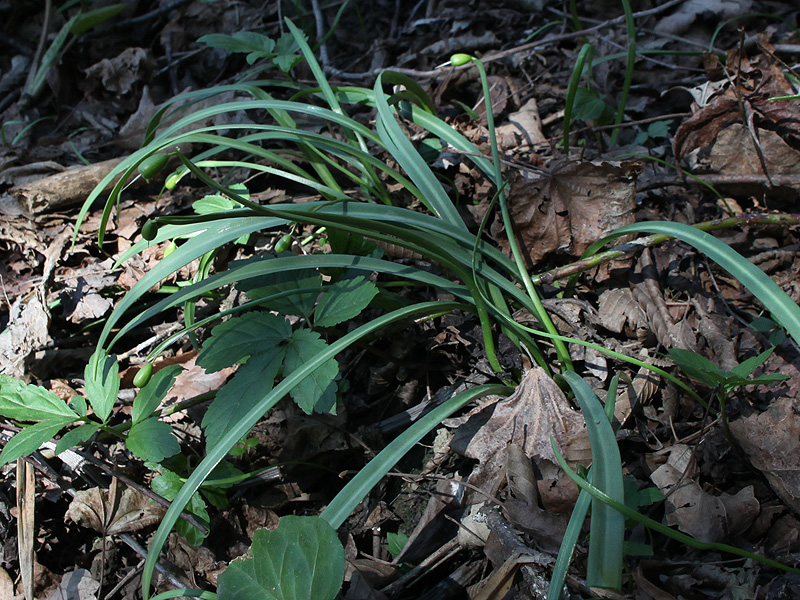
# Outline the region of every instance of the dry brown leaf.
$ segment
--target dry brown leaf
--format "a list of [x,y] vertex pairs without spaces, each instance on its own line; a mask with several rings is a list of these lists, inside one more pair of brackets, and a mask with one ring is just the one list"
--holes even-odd
[[532,149],[534,146],[547,143],[547,139],[542,130],[542,124],[536,99],[532,96],[517,112],[511,113],[508,117],[508,122],[496,127],[496,133],[499,145],[506,150],[526,151]]
[[85,70],[87,80],[96,79],[101,81],[102,85],[107,91],[120,95],[127,94],[138,81],[147,79],[154,66],[154,61],[149,51],[142,48],[127,48],[113,59],[104,59]]
[[621,333],[627,324],[630,328],[637,329],[646,326],[647,318],[641,307],[636,301],[631,290],[621,288],[606,290],[600,296],[598,302],[598,321],[604,327],[616,333]]
[[115,478],[109,490],[97,487],[77,492],[68,509],[65,517],[85,527],[90,528],[104,535],[109,535],[137,531],[159,522],[166,510],[139,492],[120,483]]
[[693,330],[685,320],[675,321],[671,315],[658,281],[658,273],[652,259],[650,252],[646,249],[639,258],[630,281],[633,296],[641,307],[649,323],[652,330],[660,344],[667,348],[677,348],[692,351],[697,351],[697,341]]
[[693,478],[693,454],[691,448],[682,444],[677,444],[672,448],[668,462],[657,469],[651,474],[651,480],[666,496],[666,518],[669,525],[676,526],[682,531],[703,542],[721,542],[734,535],[741,533],[751,526],[761,506],[754,496],[753,486],[746,487],[735,495],[723,494],[718,497],[707,493]]
[[[550,443],[551,437],[555,439],[556,445],[571,465],[580,462],[587,464],[591,461],[591,453],[583,417],[580,412],[573,409],[557,385],[541,368],[535,367],[526,373],[516,391],[511,395],[485,408],[457,430],[454,442],[457,447],[464,442],[464,437],[469,438],[462,452],[467,456],[480,461],[469,481],[488,490],[497,484],[506,461],[506,449],[509,442],[521,446],[527,457],[535,462],[543,478],[539,488],[545,508],[560,511],[569,510],[577,497],[577,488],[559,468]],[[474,426],[484,420],[477,430]]]
[[[736,86],[735,90],[729,83],[681,125],[676,132],[673,144],[674,155],[693,169],[700,169],[708,173],[719,173],[729,175],[764,175],[796,174],[800,166],[800,152],[796,150],[800,134],[800,108],[794,100],[770,100],[774,97],[790,95],[794,92],[778,64],[766,53],[751,58],[740,56],[737,51],[730,51],[727,62],[730,79]],[[761,40],[762,47],[770,48],[765,41]]]
[[780,497],[795,513],[800,514],[800,452],[798,452],[798,440],[800,440],[800,406],[797,401],[787,397],[774,399],[766,412],[737,420],[730,423],[730,429],[734,438],[748,457],[753,466],[764,474],[773,489]]
[[47,600],[95,600],[100,589],[100,583],[92,577],[91,572],[85,569],[79,568],[73,571],[65,573],[58,587],[47,596]]
[[[641,169],[641,164],[636,162],[584,162],[563,160],[557,162],[542,176],[531,178],[520,171],[512,177],[508,200],[514,227],[519,240],[535,265],[550,253],[556,252],[580,255],[591,244],[616,229],[634,222],[635,194],[636,178]],[[491,232],[503,249],[509,248],[502,221],[498,218],[491,226]]]

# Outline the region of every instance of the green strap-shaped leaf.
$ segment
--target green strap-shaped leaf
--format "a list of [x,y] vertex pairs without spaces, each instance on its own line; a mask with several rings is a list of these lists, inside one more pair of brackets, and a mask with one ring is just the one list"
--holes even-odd
[[622,227],[609,236],[592,245],[586,252],[585,256],[593,255],[608,242],[616,238],[632,233],[659,233],[677,238],[691,245],[708,256],[741,282],[772,314],[775,318],[789,333],[796,342],[800,344],[800,307],[768,276],[756,266],[730,247],[710,234],[691,226],[675,222],[643,222]]
[[[563,374],[574,393],[585,419],[592,450],[592,478],[596,486],[617,502],[624,503],[624,490],[620,455],[615,436],[602,404],[586,382],[575,373],[570,371]],[[624,529],[624,516],[600,500],[593,500],[590,530],[589,550],[586,582],[588,586],[620,589],[622,580]]]

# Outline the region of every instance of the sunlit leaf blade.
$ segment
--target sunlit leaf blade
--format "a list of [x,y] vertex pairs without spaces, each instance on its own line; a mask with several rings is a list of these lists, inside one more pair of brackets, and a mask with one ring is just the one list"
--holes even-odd
[[0,454],[0,466],[21,457],[29,455],[34,452],[43,444],[50,441],[60,430],[72,422],[74,418],[64,417],[53,417],[21,430],[8,441]]
[[[332,358],[310,373],[291,391],[291,396],[301,409],[308,414],[315,412],[325,413],[332,412],[335,405],[335,393],[336,389],[333,383],[339,372],[338,362]],[[284,371],[284,376],[288,376],[295,371],[302,368],[312,357],[324,352],[328,346],[321,338],[320,333],[307,329],[299,329],[294,332],[285,348]]]
[[77,415],[62,399],[43,387],[25,383],[8,375],[0,374],[0,416],[21,421],[38,421],[58,417],[70,418],[74,419]]
[[334,600],[342,585],[345,569],[344,549],[333,528],[319,517],[287,515],[281,518],[275,531],[260,529],[255,532],[249,558],[233,560],[227,570],[218,577],[218,596],[227,600],[295,600],[299,599]]
[[246,364],[242,365],[236,373],[217,394],[203,418],[202,424],[205,431],[207,448],[218,444],[230,427],[236,424],[249,412],[262,396],[272,388],[285,354],[285,348],[273,347],[271,352],[260,353],[250,358]]
[[314,316],[314,324],[318,327],[330,327],[357,316],[366,308],[378,292],[377,286],[363,276],[358,276],[351,279],[344,279],[324,288],[324,292],[315,309]]
[[131,428],[126,439],[126,446],[133,454],[145,461],[159,463],[165,459],[179,453],[181,449],[177,439],[173,434],[171,426],[167,423],[160,421],[154,416],[134,424]]
[[131,417],[134,424],[152,415],[171,388],[177,376],[183,368],[179,365],[170,365],[161,369],[155,373],[147,384],[139,390],[133,402]]
[[110,415],[117,398],[120,386],[119,367],[116,357],[106,355],[101,348],[98,348],[90,359],[85,369],[85,378],[86,396],[96,415],[104,423]]
[[212,329],[211,336],[198,355],[197,364],[209,371],[218,371],[254,355],[273,352],[291,335],[291,327],[288,321],[282,316],[261,312],[252,312],[224,322]]
[[[562,375],[570,386],[585,417],[592,450],[592,479],[595,485],[610,497],[619,502],[624,503],[624,489],[622,473],[621,459],[615,436],[602,404],[586,382],[576,373],[569,371]],[[593,500],[591,504],[592,512],[590,530],[589,551],[586,582],[588,586],[620,589],[622,581],[624,530],[624,516],[606,504],[598,500]]]

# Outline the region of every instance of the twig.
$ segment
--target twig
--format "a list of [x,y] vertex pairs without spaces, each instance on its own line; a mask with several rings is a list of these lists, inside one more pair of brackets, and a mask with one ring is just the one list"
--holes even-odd
[[[311,5],[315,20],[317,40],[324,40],[325,33],[323,16],[320,8],[318,0],[311,0]],[[319,47],[320,57],[320,61],[324,69],[329,65],[327,46],[325,42],[321,42]]]
[[[625,18],[623,14],[622,16],[608,20],[598,25],[581,31],[558,35],[518,46],[509,49],[486,54],[481,59],[484,64],[495,61],[520,53],[540,47],[596,33],[604,28],[624,22]],[[329,66],[324,71],[329,74],[344,79],[358,80],[373,78],[386,69],[382,68],[374,69],[360,73],[348,73]],[[390,70],[418,78],[433,79],[439,79],[445,76],[451,69],[437,69],[424,71],[395,67]],[[686,0],[672,0],[654,8],[633,13],[635,19],[658,14],[684,2]],[[469,63],[461,67],[454,67],[454,69],[463,70],[472,69],[477,73],[476,69]]]

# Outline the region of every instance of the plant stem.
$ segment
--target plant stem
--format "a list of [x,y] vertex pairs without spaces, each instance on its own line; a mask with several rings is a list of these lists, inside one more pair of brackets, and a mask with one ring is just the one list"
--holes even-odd
[[[533,305],[533,313],[548,333],[558,336],[558,331],[546,311],[536,290],[529,274],[513,229],[511,216],[503,186],[502,176],[491,102],[488,80],[484,65],[481,61],[473,57],[472,61],[478,68],[482,85],[486,110],[487,126],[490,137],[490,145],[493,159],[495,184],[498,188],[498,196],[501,212],[510,249],[518,270],[518,274]],[[567,347],[561,340],[553,339],[554,344],[562,369],[572,370],[572,364]]]

